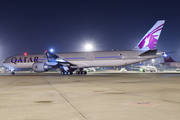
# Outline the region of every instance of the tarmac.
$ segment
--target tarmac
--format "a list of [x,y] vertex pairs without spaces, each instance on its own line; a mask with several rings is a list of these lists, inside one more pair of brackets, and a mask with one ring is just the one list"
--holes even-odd
[[4,74],[0,74],[0,120],[180,120],[180,73],[102,73],[88,73],[88,75],[61,75],[58,73],[28,73],[18,73],[12,77],[9,73]]

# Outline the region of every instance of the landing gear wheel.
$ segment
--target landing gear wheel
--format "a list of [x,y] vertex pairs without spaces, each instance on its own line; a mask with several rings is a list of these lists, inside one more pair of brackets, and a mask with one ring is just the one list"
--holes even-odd
[[83,74],[81,75],[85,74],[83,75],[87,74],[87,71],[76,71],[77,76],[79,74]]
[[62,70],[61,75],[72,75],[74,73],[71,71],[67,71],[69,72],[63,71]]

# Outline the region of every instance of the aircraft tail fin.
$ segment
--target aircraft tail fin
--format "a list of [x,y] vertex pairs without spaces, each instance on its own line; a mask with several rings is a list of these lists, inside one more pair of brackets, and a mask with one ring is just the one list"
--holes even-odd
[[160,20],[158,21],[154,24],[154,25],[144,36],[139,42],[133,49],[134,50],[146,50],[155,49],[156,47],[156,45],[160,36],[161,32],[165,22],[165,20]]
[[165,63],[166,62],[175,62],[170,56],[169,54],[165,53],[163,55]]

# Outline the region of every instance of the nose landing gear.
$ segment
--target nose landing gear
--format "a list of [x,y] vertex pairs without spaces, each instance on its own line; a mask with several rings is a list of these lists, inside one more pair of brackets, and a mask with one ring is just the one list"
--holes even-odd
[[14,69],[10,69],[11,73],[11,75],[14,75],[15,74]]
[[11,73],[11,75],[14,75],[15,74],[13,70]]

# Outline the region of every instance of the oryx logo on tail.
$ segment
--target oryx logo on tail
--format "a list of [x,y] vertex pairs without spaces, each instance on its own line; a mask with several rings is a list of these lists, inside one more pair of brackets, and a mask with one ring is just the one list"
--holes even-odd
[[165,20],[160,20],[162,21],[157,21],[156,23],[146,34],[134,48],[134,50],[144,50],[155,49],[156,45],[158,40],[164,24]]

